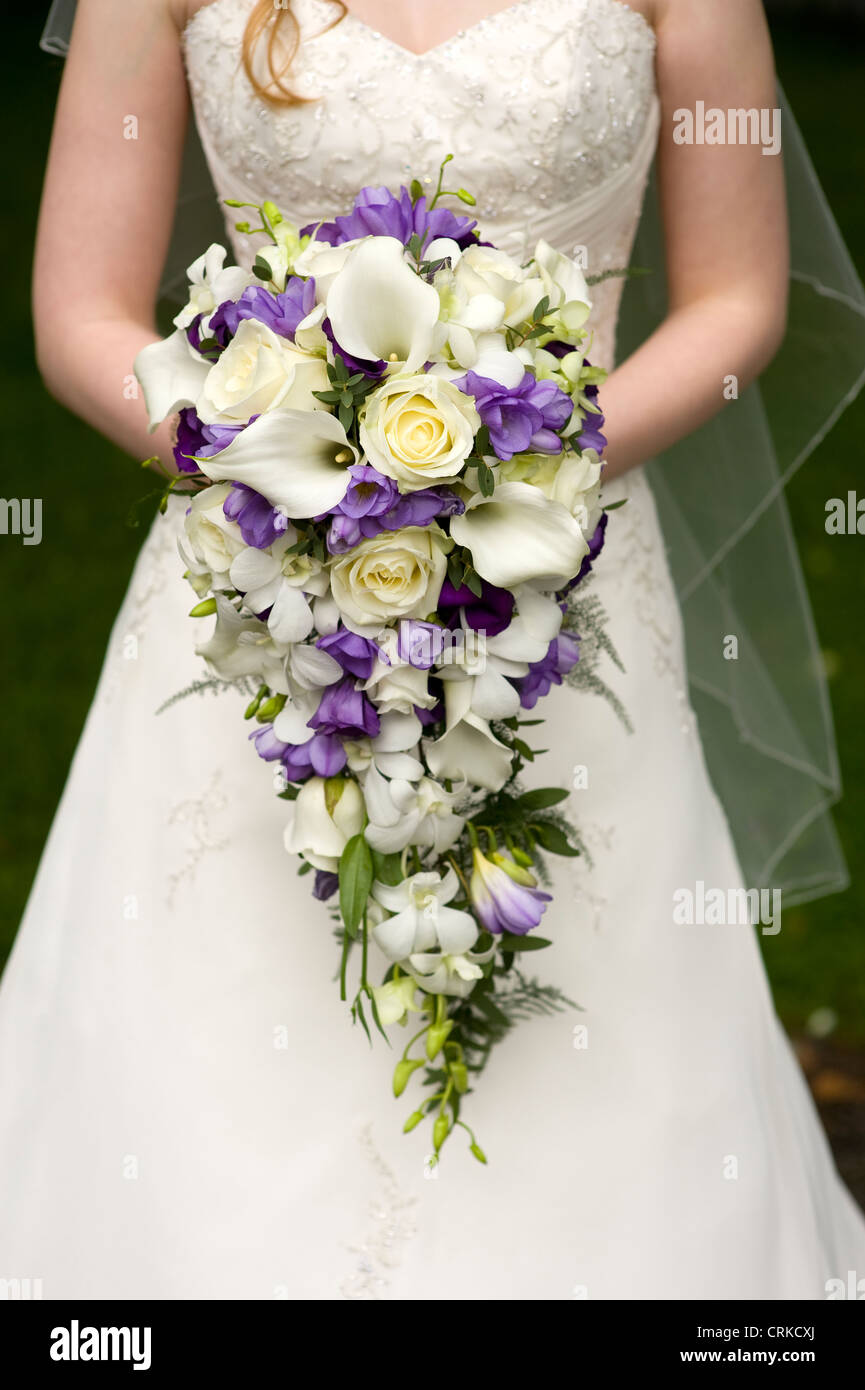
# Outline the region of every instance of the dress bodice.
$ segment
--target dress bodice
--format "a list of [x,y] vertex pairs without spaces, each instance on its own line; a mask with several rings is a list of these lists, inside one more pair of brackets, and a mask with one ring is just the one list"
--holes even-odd
[[[434,180],[443,156],[452,152],[455,181],[473,192],[484,237],[520,255],[541,235],[569,254],[581,247],[589,274],[627,263],[657,138],[658,106],[654,73],[655,34],[644,18],[617,0],[520,0],[418,56],[349,14],[328,29],[340,9],[329,0],[292,0],[302,39],[290,70],[291,89],[314,100],[288,107],[263,102],[249,83],[240,61],[243,33],[254,0],[215,0],[197,12],[185,29],[183,46],[196,121],[218,195],[258,202],[270,197],[299,226],[348,210],[362,185],[397,186],[415,177]],[[597,287],[595,312],[596,360],[610,364],[621,281],[614,278]],[[241,264],[254,258],[253,242],[234,230],[234,212],[227,222],[230,241]]]

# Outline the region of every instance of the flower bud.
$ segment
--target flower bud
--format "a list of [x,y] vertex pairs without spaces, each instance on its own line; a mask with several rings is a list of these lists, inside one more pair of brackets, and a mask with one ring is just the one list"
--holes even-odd
[[261,723],[271,723],[282,710],[286,703],[287,697],[283,694],[278,694],[272,696],[261,704],[255,716],[257,721]]
[[480,1147],[475,1141],[470,1146],[470,1151],[477,1160],[483,1164],[487,1164],[487,1159],[484,1153]]
[[455,1088],[459,1094],[465,1094],[468,1088],[468,1073],[466,1065],[460,1062],[458,1063],[452,1063],[450,1067],[450,1074],[454,1082]]
[[210,615],[216,613],[217,609],[216,601],[214,596],[204,600],[192,608],[189,613],[189,617],[205,617]]
[[435,1151],[437,1154],[448,1136],[450,1128],[450,1119],[447,1112],[441,1112],[436,1119],[433,1128],[433,1142]]
[[439,1024],[432,1024],[427,1032],[426,1043],[426,1054],[429,1060],[433,1060],[437,1055],[443,1046],[453,1028],[453,1020],[446,1020]]
[[410,1133],[424,1118],[422,1110],[416,1110],[408,1118],[403,1127],[403,1133]]
[[403,1059],[396,1066],[393,1077],[393,1093],[396,1098],[404,1092],[409,1081],[415,1070],[424,1065],[423,1060],[413,1060]]

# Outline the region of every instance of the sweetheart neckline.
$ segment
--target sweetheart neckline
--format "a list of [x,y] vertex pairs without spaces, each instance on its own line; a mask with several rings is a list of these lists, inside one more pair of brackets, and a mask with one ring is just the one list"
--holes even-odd
[[[473,24],[459,30],[432,47],[420,52],[409,49],[387,34],[374,28],[347,9],[340,23],[351,21],[358,29],[383,42],[406,58],[421,62],[434,58],[494,23],[499,22],[521,10],[534,0],[514,0],[514,2],[481,18]],[[623,0],[592,0],[597,7],[604,3],[612,8],[634,16],[650,38],[654,41],[656,37],[654,28],[640,11],[634,9]],[[181,41],[185,42],[200,16],[212,10],[218,10],[227,0],[210,0],[210,3],[200,6],[186,23],[181,32]],[[584,0],[588,6],[590,0]]]

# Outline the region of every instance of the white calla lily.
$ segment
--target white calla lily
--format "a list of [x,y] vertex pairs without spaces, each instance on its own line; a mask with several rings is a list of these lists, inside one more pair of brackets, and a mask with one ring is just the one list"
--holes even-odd
[[[475,679],[462,680],[446,680],[445,685],[446,731],[438,740],[424,742],[427,766],[436,777],[473,784],[495,792],[504,785],[511,773],[513,757],[511,750],[494,735],[487,721],[472,707]],[[511,686],[513,695],[507,697],[509,713],[515,713],[519,708],[519,698]],[[497,685],[496,694],[502,695],[501,687]]]
[[501,483],[489,499],[478,494],[468,503],[464,514],[451,519],[451,538],[471,552],[474,566],[480,576],[498,587],[505,588],[532,581],[538,581],[554,589],[577,573],[583,557],[588,553],[588,544],[578,524],[563,505],[546,498],[539,489],[523,482]]
[[313,617],[307,594],[324,594],[328,586],[327,576],[320,562],[310,555],[290,555],[286,553],[296,541],[296,531],[290,526],[284,535],[267,550],[251,547],[244,548],[232,561],[230,569],[231,582],[244,596],[244,608],[255,614],[271,609],[266,623],[275,641],[282,645],[303,641],[313,628]]
[[418,371],[431,355],[439,313],[439,297],[433,286],[421,279],[406,261],[402,243],[395,238],[375,236],[362,241],[354,248],[327,291],[327,310],[334,336],[340,347],[357,359],[390,361],[409,373]]
[[151,431],[155,430],[162,421],[182,408],[195,406],[211,368],[210,364],[191,346],[185,330],[181,328],[165,339],[149,344],[138,353],[133,364],[135,374],[142,388]]
[[346,740],[344,744],[350,770],[356,773],[366,772],[372,764],[386,777],[402,779],[411,782],[419,780],[424,775],[424,768],[416,754],[422,731],[422,726],[415,713],[392,712],[381,714],[379,734],[373,738],[353,741]]
[[293,813],[284,835],[285,849],[300,854],[315,867],[328,871],[335,871],[347,841],[362,830],[364,815],[363,798],[356,783],[349,779],[311,777],[302,787],[293,805]]
[[326,512],[344,496],[349,480],[348,467],[358,461],[359,453],[349,442],[342,426],[335,417],[323,411],[278,409],[261,416],[237,435],[223,451],[196,461],[207,477],[245,483],[263,496],[274,506],[281,506],[291,517],[304,518]]

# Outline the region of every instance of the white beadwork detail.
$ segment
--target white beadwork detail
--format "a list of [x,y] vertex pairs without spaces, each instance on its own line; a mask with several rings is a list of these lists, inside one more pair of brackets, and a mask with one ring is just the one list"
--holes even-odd
[[386,1296],[390,1283],[389,1272],[399,1264],[405,1243],[416,1234],[415,1211],[418,1199],[406,1195],[401,1189],[395,1175],[376,1148],[372,1138],[371,1125],[366,1125],[359,1134],[358,1141],[380,1182],[380,1190],[369,1206],[370,1228],[360,1244],[348,1247],[357,1258],[355,1270],[340,1283],[340,1291],[345,1299],[373,1301]]
[[181,886],[187,887],[192,883],[200,861],[207,853],[226,849],[231,841],[227,836],[219,837],[211,821],[228,807],[229,799],[222,786],[222,774],[216,771],[201,796],[179,802],[167,813],[168,826],[180,828],[177,838],[183,841],[183,858],[178,868],[166,877],[165,906],[173,907]]

